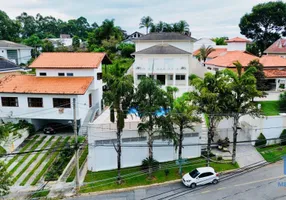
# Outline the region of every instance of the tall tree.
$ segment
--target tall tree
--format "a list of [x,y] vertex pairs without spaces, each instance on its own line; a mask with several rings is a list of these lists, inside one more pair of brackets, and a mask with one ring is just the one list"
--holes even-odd
[[37,33],[38,29],[38,25],[36,19],[32,16],[29,15],[25,12],[24,11],[21,15],[16,17],[17,21],[21,24],[21,34],[22,38],[27,38],[31,36],[36,33]]
[[42,52],[54,52],[54,47],[51,41],[47,40],[44,40],[42,46]]
[[9,173],[8,173],[4,163],[2,162],[4,161],[0,161],[0,197],[8,194],[10,190],[9,187],[10,186],[12,185],[11,182],[10,176]]
[[[168,96],[166,92],[160,88],[160,83],[155,80],[151,78],[147,77],[148,78],[142,78],[137,88],[137,91],[135,97],[135,102],[138,107],[138,113],[140,117],[141,121],[138,125],[138,130],[139,134],[147,133],[148,137],[148,141],[147,143],[148,147],[149,161],[153,160],[153,145],[155,135],[160,135],[166,138],[170,138],[169,137],[170,132],[162,132],[161,129],[162,125],[165,121],[164,116],[159,116],[155,113],[162,108],[168,109],[166,108],[170,105]],[[153,177],[152,176],[153,170],[150,162],[149,163],[149,178]]]
[[149,16],[146,16],[142,17],[139,26],[140,24],[140,28],[146,28],[146,34],[148,34],[148,31],[150,27],[151,27],[153,23],[153,19]]
[[211,52],[215,51],[215,49],[210,46],[206,47],[204,46],[206,45],[202,45],[202,46],[199,50],[199,54],[196,56],[200,59],[198,60],[203,60],[201,61],[205,62],[208,56]]
[[207,166],[209,166],[210,162],[211,143],[213,139],[218,122],[222,120],[223,114],[227,107],[225,103],[226,99],[226,96],[229,92],[227,86],[229,79],[223,75],[222,71],[217,71],[215,74],[211,73],[206,73],[204,79],[199,78],[195,75],[191,75],[190,78],[191,85],[195,87],[196,90],[190,93],[190,96],[193,101],[194,105],[197,105],[199,113],[204,113],[208,115],[208,130],[207,153]]
[[252,12],[244,15],[241,19],[239,25],[242,34],[249,38],[253,39],[256,43],[260,50],[260,53],[263,53],[263,51],[278,39],[282,36],[286,36],[286,4],[282,1],[271,1],[267,3],[262,3],[257,5],[252,8]]
[[258,91],[256,88],[256,77],[252,74],[256,72],[256,69],[254,67],[248,68],[243,74],[243,66],[239,62],[235,62],[236,70],[238,72],[234,72],[231,70],[227,69],[223,71],[224,75],[230,78],[229,82],[228,82],[230,90],[229,95],[226,95],[226,99],[227,111],[229,117],[233,118],[233,144],[232,161],[233,165],[236,161],[236,150],[237,138],[239,126],[239,120],[241,116],[247,115],[256,116],[260,116],[260,111],[258,108],[256,103],[252,101],[253,98],[262,96],[262,92]]
[[264,66],[260,63],[258,59],[252,61],[247,65],[246,70],[252,67],[253,67],[257,70],[253,74],[256,79],[256,84],[257,90],[262,91],[266,91],[270,89],[265,78],[265,75],[263,70]]
[[227,45],[226,40],[228,40],[228,37],[218,37],[210,39],[216,43],[216,45]]
[[121,145],[121,141],[122,131],[124,127],[125,123],[125,119],[127,115],[127,111],[130,107],[133,96],[134,89],[133,86],[133,77],[129,75],[124,75],[120,69],[119,70],[119,65],[114,66],[117,70],[114,71],[114,74],[107,74],[105,75],[107,82],[108,91],[104,93],[104,98],[107,105],[110,105],[110,114],[112,123],[116,122],[117,131],[116,132],[117,139],[117,143],[114,147],[117,153],[117,180],[120,185],[121,183],[121,152],[122,154]]
[[174,24],[173,27],[177,26],[176,27],[176,30],[173,31],[183,33],[189,32],[189,24],[184,20],[180,20],[180,21]]
[[74,36],[72,39],[72,45],[75,52],[80,46],[80,40],[78,36]]
[[8,15],[3,11],[0,10],[0,40],[6,40],[13,41],[17,42],[19,40],[19,36],[20,28],[21,27],[20,23],[18,23],[10,19]]

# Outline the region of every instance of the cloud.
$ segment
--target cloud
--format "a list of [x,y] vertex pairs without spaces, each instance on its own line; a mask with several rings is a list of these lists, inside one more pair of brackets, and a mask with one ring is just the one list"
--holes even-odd
[[[267,0],[216,0],[207,0],[203,1],[191,0],[181,0],[179,1],[169,0],[97,0],[29,0],[14,1],[0,0],[1,7],[12,19],[24,12],[35,16],[39,12],[42,16],[49,15],[66,20],[73,18],[77,18],[81,16],[86,17],[90,23],[97,22],[99,25],[105,19],[110,19],[114,18],[116,25],[120,26],[130,33],[139,30],[139,23],[142,16],[151,16],[155,22],[162,21],[173,23],[181,20],[185,20],[189,23],[192,34],[196,37],[210,37],[225,36],[232,37],[240,35],[240,31],[238,26],[240,19],[245,13],[250,12],[253,6],[260,3],[269,1]],[[141,32],[146,31],[142,29]]]

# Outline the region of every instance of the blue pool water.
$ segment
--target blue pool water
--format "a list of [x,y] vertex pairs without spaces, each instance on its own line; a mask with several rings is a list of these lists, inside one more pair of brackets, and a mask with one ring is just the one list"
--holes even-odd
[[[162,107],[160,109],[155,112],[155,115],[159,117],[162,116],[166,115],[168,112],[168,110],[167,110]],[[133,114],[137,116],[139,116],[139,114],[136,108],[133,107],[129,109],[128,114]]]

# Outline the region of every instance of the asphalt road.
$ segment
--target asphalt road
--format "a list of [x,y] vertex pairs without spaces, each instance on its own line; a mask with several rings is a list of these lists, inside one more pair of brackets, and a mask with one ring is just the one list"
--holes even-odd
[[[180,183],[175,183],[162,186],[158,186],[126,192],[115,193],[111,194],[83,196],[74,198],[72,199],[83,200],[158,200],[168,200],[172,199],[181,200],[246,200],[286,200],[286,177],[283,172],[283,161],[275,164],[269,165],[241,175],[239,175],[223,181],[216,185],[210,185],[198,187],[194,190],[185,187]],[[279,185],[283,182],[284,186]]]

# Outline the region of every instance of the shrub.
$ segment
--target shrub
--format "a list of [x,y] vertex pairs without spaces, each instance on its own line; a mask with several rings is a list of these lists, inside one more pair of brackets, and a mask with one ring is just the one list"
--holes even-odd
[[267,142],[265,137],[261,132],[257,139],[255,143],[255,146],[265,146]]
[[281,93],[279,97],[279,104],[280,110],[281,112],[285,112],[286,110],[286,92],[282,93]]
[[222,157],[223,156],[218,156],[217,159],[219,161],[223,160]]
[[168,176],[170,172],[170,170],[168,169],[166,169],[164,170],[165,176]]
[[149,167],[150,166],[154,169],[152,170],[157,170],[159,167],[159,162],[156,160],[152,158],[148,158],[150,157],[147,158],[142,161],[141,170],[147,170]]
[[282,145],[286,145],[286,129],[284,129],[281,134],[280,136],[281,142]]

